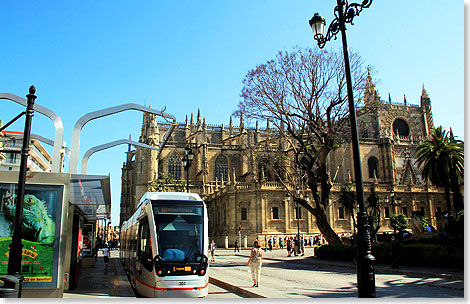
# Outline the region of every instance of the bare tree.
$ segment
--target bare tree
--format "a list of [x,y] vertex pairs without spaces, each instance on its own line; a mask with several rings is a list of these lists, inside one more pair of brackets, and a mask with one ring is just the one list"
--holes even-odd
[[[247,73],[243,82],[242,97],[235,115],[243,115],[249,119],[270,121],[277,130],[270,139],[273,143],[275,135],[280,144],[271,152],[278,161],[264,161],[265,164],[276,164],[275,172],[293,199],[315,216],[317,226],[323,235],[330,244],[341,244],[340,239],[330,225],[326,212],[328,206],[331,186],[327,161],[328,153],[349,140],[349,127],[347,95],[343,56],[341,52],[295,47],[292,52],[280,51],[276,58],[258,66]],[[350,61],[354,92],[357,97],[362,95],[367,73],[362,59],[357,53],[351,52]],[[297,185],[304,181],[312,193],[313,198],[309,201],[294,191],[292,185]],[[362,107],[359,114],[364,113],[367,107]],[[280,173],[279,168],[282,163],[284,170]]]

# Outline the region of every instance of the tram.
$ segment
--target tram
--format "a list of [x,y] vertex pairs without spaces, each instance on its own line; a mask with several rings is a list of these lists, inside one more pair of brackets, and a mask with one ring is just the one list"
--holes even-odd
[[207,297],[209,280],[208,273],[208,221],[206,205],[198,194],[177,192],[147,192],[142,197],[136,211],[121,227],[121,236],[120,260],[133,286],[138,294],[145,297]]

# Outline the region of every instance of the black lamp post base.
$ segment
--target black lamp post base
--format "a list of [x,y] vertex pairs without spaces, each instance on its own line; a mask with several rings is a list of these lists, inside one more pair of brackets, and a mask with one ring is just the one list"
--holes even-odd
[[358,255],[355,260],[357,267],[357,278],[358,286],[361,286],[363,288],[358,288],[358,298],[375,298],[376,296],[375,289],[376,291],[375,282],[375,273],[374,266],[376,259],[369,253],[367,253],[362,255]]

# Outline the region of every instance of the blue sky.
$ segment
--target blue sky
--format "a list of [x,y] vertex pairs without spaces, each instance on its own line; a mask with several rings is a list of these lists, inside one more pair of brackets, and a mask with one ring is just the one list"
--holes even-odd
[[[97,110],[126,103],[149,105],[158,110],[164,108],[181,122],[199,109],[208,124],[227,124],[240,99],[243,78],[250,69],[273,58],[279,50],[292,50],[293,46],[316,47],[308,21],[317,11],[325,18],[328,25],[333,18],[334,0],[285,1],[270,0],[206,1],[2,1],[0,5],[0,36],[3,42],[0,52],[0,92],[7,92],[24,97],[33,83],[37,89],[37,103],[51,109],[63,119],[65,132],[64,139],[70,148],[73,126],[82,115]],[[376,87],[383,99],[387,100],[389,92],[393,102],[402,102],[404,94],[409,104],[418,104],[423,83],[431,99],[435,126],[451,127],[460,140],[464,138],[464,3],[460,1],[414,0],[374,1],[370,8],[364,10],[347,29],[349,48],[359,53],[375,70]],[[130,136],[137,141],[141,130],[142,112],[129,111],[90,122],[82,129],[80,157],[91,147]],[[113,225],[119,225],[120,176],[127,146],[121,146],[93,154],[88,164],[88,174],[111,175]],[[32,132],[53,140],[54,130],[51,120],[37,113],[33,119]],[[22,110],[21,106],[3,99],[0,118],[6,123]],[[24,118],[7,129],[13,131],[23,131]],[[327,43],[326,48],[341,48],[341,39]]]

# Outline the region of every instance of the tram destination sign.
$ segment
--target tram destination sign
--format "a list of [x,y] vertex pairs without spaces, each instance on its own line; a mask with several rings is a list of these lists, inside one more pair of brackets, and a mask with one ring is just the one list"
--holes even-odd
[[181,206],[159,206],[157,209],[159,214],[185,214],[190,215],[188,214],[195,215],[200,215],[200,213],[201,207]]

